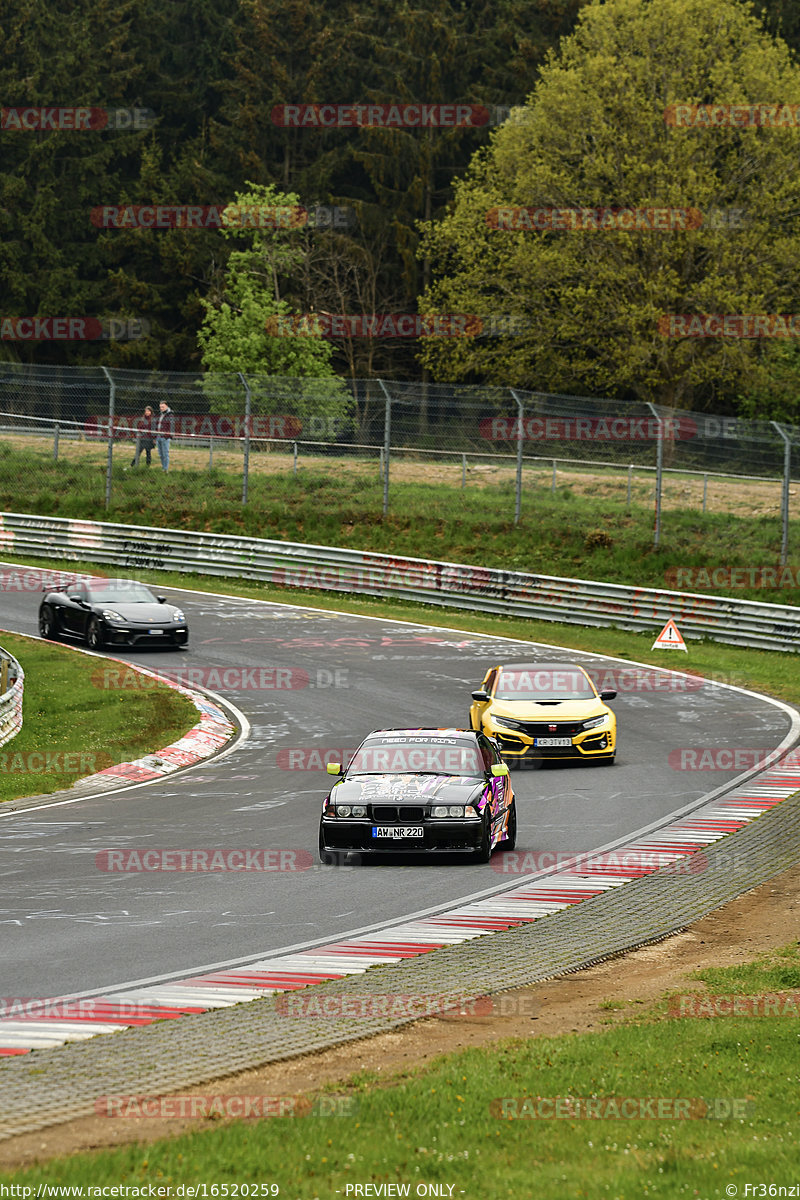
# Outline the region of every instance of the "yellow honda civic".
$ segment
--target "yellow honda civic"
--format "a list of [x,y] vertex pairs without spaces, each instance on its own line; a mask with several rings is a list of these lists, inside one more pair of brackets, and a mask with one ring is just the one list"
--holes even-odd
[[552,758],[591,760],[609,765],[614,764],[616,752],[616,716],[604,701],[615,699],[617,691],[597,691],[586,671],[578,664],[555,662],[498,664],[487,671],[480,689],[473,692],[469,726],[496,740],[506,763],[527,761],[536,762]]

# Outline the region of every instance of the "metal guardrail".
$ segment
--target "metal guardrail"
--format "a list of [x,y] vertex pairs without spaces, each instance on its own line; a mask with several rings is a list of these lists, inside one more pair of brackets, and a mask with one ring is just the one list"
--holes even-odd
[[338,548],[243,537],[0,512],[0,553],[7,557],[38,557],[115,566],[129,573],[138,570],[163,570],[251,580],[298,589],[315,589],[402,599],[432,605],[589,626],[613,626],[630,630],[659,630],[669,618],[676,620],[684,636],[757,648],[796,652],[800,647],[800,608],[710,595],[667,591],[567,578],[544,576]]
[[23,722],[23,712],[24,672],[18,661],[0,646],[0,746],[4,745],[12,739],[20,732]]

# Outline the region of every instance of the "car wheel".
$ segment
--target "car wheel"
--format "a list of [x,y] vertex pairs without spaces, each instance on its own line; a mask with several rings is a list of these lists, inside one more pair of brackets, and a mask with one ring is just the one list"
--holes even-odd
[[104,644],[104,638],[102,628],[100,623],[96,617],[91,617],[88,623],[86,634],[86,641],[89,647],[94,650],[98,650],[102,648]]
[[52,608],[48,605],[43,605],[40,610],[38,621],[39,632],[41,637],[47,639],[55,639],[57,635],[54,618],[54,614]]
[[512,850],[516,847],[517,828],[516,802],[512,801],[508,819],[507,832],[505,837],[501,843],[499,843],[499,848],[503,850]]
[[482,823],[481,839],[474,853],[474,860],[480,863],[487,863],[490,861],[492,852],[491,837],[491,815],[487,805],[487,810],[485,813]]

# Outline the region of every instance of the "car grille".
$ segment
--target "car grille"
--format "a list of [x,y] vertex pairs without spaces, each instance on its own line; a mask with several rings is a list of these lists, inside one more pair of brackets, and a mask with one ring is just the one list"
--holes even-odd
[[519,721],[518,726],[519,731],[530,737],[573,737],[582,731],[583,727],[582,722],[525,722]]
[[372,817],[374,821],[385,822],[418,823],[424,819],[425,811],[423,807],[399,806],[380,806],[372,805]]

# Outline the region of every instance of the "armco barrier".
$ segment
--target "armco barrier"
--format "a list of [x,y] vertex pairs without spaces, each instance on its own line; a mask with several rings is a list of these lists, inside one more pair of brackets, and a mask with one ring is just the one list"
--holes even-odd
[[615,626],[627,630],[658,631],[672,617],[686,638],[705,638],[748,647],[796,652],[800,647],[800,608],[735,599],[530,574],[306,544],[168,529],[4,513],[0,514],[0,553],[5,557],[37,557],[114,566],[129,574],[142,570],[168,570],[250,580],[303,589],[318,589],[402,599],[434,605],[589,626]]
[[0,647],[0,679],[6,678],[2,670],[2,664],[7,663],[7,685],[4,690],[0,684],[0,746],[6,744],[21,731],[23,720],[24,671],[16,659]]

